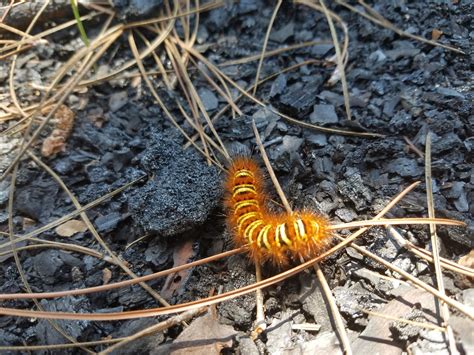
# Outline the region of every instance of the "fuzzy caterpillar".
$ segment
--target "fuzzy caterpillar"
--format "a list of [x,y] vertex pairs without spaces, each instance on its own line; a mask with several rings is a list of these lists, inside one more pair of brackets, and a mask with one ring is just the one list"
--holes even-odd
[[326,219],[309,211],[295,211],[291,216],[287,213],[275,214],[270,213],[265,206],[265,195],[263,185],[263,175],[257,164],[251,159],[247,157],[238,157],[233,160],[229,170],[226,186],[227,195],[226,204],[228,208],[227,220],[233,232],[234,242],[237,246],[247,245],[252,258],[257,263],[270,260],[277,265],[286,265],[290,258],[297,259],[302,258],[307,259],[319,255],[329,244],[331,236],[327,227],[328,223]]

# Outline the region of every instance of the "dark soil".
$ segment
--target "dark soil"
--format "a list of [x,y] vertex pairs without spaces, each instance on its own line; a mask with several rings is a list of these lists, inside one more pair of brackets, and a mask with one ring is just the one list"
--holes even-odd
[[[472,3],[452,1],[404,2],[378,1],[375,9],[400,28],[429,39],[434,29],[444,32],[439,41],[466,51],[465,55],[405,38],[372,23],[340,6],[333,8],[350,27],[350,56],[347,73],[353,121],[346,121],[341,85],[327,85],[334,68],[309,64],[260,85],[256,96],[271,106],[302,121],[323,126],[383,134],[384,138],[363,138],[326,134],[290,124],[268,110],[244,100],[238,103],[245,115],[234,120],[227,114],[215,126],[227,146],[257,151],[250,121],[255,119],[275,171],[294,208],[309,208],[329,217],[335,223],[370,219],[400,190],[416,180],[423,182],[386,216],[390,217],[427,217],[423,159],[407,147],[405,136],[423,152],[427,133],[431,133],[433,186],[436,216],[466,221],[468,228],[438,227],[442,257],[456,261],[473,248],[474,170],[472,51]],[[141,176],[146,177],[117,196],[86,212],[107,245],[140,276],[173,266],[173,256],[185,241],[193,242],[193,260],[232,248],[230,233],[226,229],[222,199],[224,177],[192,148],[182,149],[185,142],[154,101],[144,83],[134,87],[124,80],[105,83],[71,95],[66,103],[78,115],[66,151],[45,160],[84,205]],[[333,329],[313,274],[304,274],[264,290],[268,330],[255,343],[248,338],[255,320],[255,299],[252,294],[218,305],[219,320],[240,332],[231,351],[276,353],[288,349],[310,353],[328,350],[321,345]],[[371,271],[392,276],[383,266],[348,248],[326,259],[322,267],[346,323],[354,338],[367,327],[368,318],[360,309],[379,310],[406,287],[381,278]],[[198,41],[205,56],[217,64],[260,52],[273,2],[243,1],[201,15]],[[19,252],[22,267],[34,292],[46,292],[101,285],[106,267],[112,273],[112,282],[128,278],[119,267],[94,257],[58,249],[35,249]],[[23,235],[75,210],[67,195],[45,171],[25,160],[18,171],[13,218],[16,234]],[[33,102],[30,84],[44,85],[81,43],[76,28],[64,32],[44,47],[40,45],[20,55],[16,73],[17,91],[21,102]],[[212,288],[228,291],[255,281],[253,267],[246,256],[235,256],[224,261],[195,268],[167,299],[172,305],[207,296]],[[74,312],[120,311],[158,307],[157,302],[138,285],[99,294],[40,301],[44,309]],[[324,15],[285,2],[276,19],[268,50],[303,41],[331,39]],[[360,245],[425,281],[433,283],[433,268],[400,247],[383,229],[373,228],[361,238]],[[44,320],[0,316],[0,345],[34,345],[68,342]],[[62,321],[57,323],[72,337],[82,342],[129,335],[163,318],[114,322]],[[326,59],[333,55],[332,45],[320,44],[265,59],[261,78],[307,59]],[[0,256],[0,294],[25,291],[13,258]],[[421,331],[404,332],[405,327],[392,325],[394,341],[402,348],[411,344],[418,351],[432,351],[429,336]],[[195,75],[192,80],[211,115],[226,104],[202,77]],[[223,71],[245,88],[253,82],[257,66],[255,62],[223,67]],[[52,230],[42,233],[40,238],[76,244],[104,252],[89,232],[80,232],[64,240]],[[473,294],[463,290],[473,285],[448,272],[445,276],[447,294],[473,304]],[[123,350],[123,354],[174,340],[182,328],[177,327]],[[423,226],[398,229],[407,239],[422,247],[430,246],[428,228]],[[0,182],[0,231],[8,232],[7,209],[9,183]],[[130,58],[125,37],[114,56],[105,56],[100,64],[115,66]],[[187,131],[191,132],[171,99],[181,92],[158,92]],[[0,62],[1,93],[8,93],[8,62]],[[145,15],[127,8],[126,2],[121,2],[120,15],[124,20]],[[34,309],[32,301],[7,301],[1,306]],[[319,332],[292,329],[292,324],[320,324]],[[418,320],[422,318],[414,309],[398,316]],[[162,279],[147,283],[159,292],[165,284]],[[278,271],[268,265],[263,272],[268,277]],[[57,353],[77,353],[82,350],[62,350]],[[94,25],[89,24],[88,32],[95,33]],[[126,248],[130,242],[148,236]]]

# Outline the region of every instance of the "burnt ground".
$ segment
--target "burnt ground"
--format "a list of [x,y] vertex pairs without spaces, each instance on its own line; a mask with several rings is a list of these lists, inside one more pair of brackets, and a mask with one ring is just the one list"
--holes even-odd
[[[274,169],[294,208],[309,208],[329,217],[334,222],[371,219],[401,189],[418,180],[423,182],[389,213],[389,217],[427,217],[423,159],[407,146],[404,135],[423,152],[427,133],[431,131],[433,188],[436,216],[466,221],[468,228],[438,227],[442,256],[455,262],[472,250],[473,178],[472,47],[472,3],[448,1],[411,2],[392,6],[393,1],[377,1],[376,10],[405,31],[430,39],[434,30],[443,31],[439,41],[466,51],[465,55],[402,37],[364,19],[340,6],[333,8],[350,27],[350,56],[347,73],[353,121],[346,121],[341,87],[327,85],[334,68],[309,64],[260,85],[257,96],[267,104],[302,121],[325,126],[384,134],[383,138],[351,137],[317,132],[288,123],[271,112],[247,100],[238,101],[244,115],[233,120],[228,113],[215,124],[218,132],[228,147],[246,147],[256,152],[251,122],[255,118]],[[71,94],[66,103],[77,115],[66,151],[45,160],[84,205],[141,176],[147,177],[115,197],[86,212],[110,248],[139,276],[173,266],[173,253],[179,252],[184,242],[192,243],[191,260],[208,256],[232,247],[222,204],[222,172],[208,165],[195,150],[181,148],[185,141],[165,117],[143,83],[131,86],[129,80],[114,80]],[[217,306],[220,323],[231,326],[237,334],[229,351],[245,353],[295,351],[310,353],[331,349],[333,326],[324,311],[323,300],[312,274],[303,274],[264,290],[268,331],[254,342],[248,338],[255,318],[255,300],[252,294]],[[412,292],[409,286],[376,276],[394,276],[381,265],[348,248],[325,260],[322,267],[353,339],[372,328],[369,319],[358,307],[383,313],[391,299]],[[202,14],[197,46],[209,60],[219,63],[259,53],[272,10],[272,3],[244,1]],[[20,251],[20,261],[33,291],[53,291],[102,285],[105,268],[111,271],[113,282],[127,278],[117,266],[95,257],[59,249],[48,248]],[[13,220],[16,233],[23,235],[75,210],[69,198],[48,173],[26,160],[20,166],[16,187]],[[56,34],[48,45],[40,45],[20,55],[15,77],[20,102],[35,102],[30,84],[43,85],[81,44],[76,28]],[[211,288],[229,290],[254,282],[253,265],[242,255],[193,269],[190,275],[177,281],[176,290],[165,292],[172,305],[208,295]],[[39,301],[45,309],[80,312],[117,311],[157,307],[156,301],[137,285],[98,294]],[[285,3],[276,19],[268,50],[303,41],[331,39],[324,15]],[[383,228],[373,228],[361,238],[359,244],[424,281],[433,282],[433,268],[399,246]],[[31,345],[64,343],[65,339],[44,320],[0,316],[0,345]],[[80,342],[128,335],[163,318],[114,322],[60,321],[59,325]],[[412,344],[412,350],[447,352],[436,340],[439,333],[391,324],[388,336],[397,344],[394,354]],[[262,78],[306,59],[326,59],[333,54],[332,45],[322,44],[295,50],[265,59]],[[13,257],[8,253],[0,257],[0,294],[24,291]],[[135,351],[162,353],[182,329],[178,326],[123,349],[123,354]],[[467,304],[473,304],[472,284],[457,274],[445,272],[446,293]],[[218,111],[225,103],[200,76],[194,74],[193,81],[210,115]],[[40,238],[76,244],[104,252],[89,232],[80,232],[63,239],[52,229],[41,234]],[[245,88],[255,79],[256,62],[223,67],[223,71]],[[414,226],[398,230],[415,245],[430,247],[428,228]],[[9,182],[0,182],[0,231],[8,231],[7,208]],[[125,37],[113,55],[105,56],[100,64],[114,66],[130,58]],[[188,131],[172,98],[180,93],[161,89],[159,94]],[[1,93],[7,93],[8,60],[0,63]],[[412,306],[396,316],[420,321],[415,298]],[[31,309],[35,306],[29,301],[5,301],[1,306]],[[291,324],[319,324],[319,331],[292,329]],[[164,279],[148,282],[156,291],[164,288]],[[458,336],[460,350],[467,352],[470,345]],[[268,277],[278,271],[268,265],[263,272]],[[121,7],[121,16],[127,19],[129,8]],[[355,349],[366,349],[355,340]],[[96,23],[87,28],[93,35]]]

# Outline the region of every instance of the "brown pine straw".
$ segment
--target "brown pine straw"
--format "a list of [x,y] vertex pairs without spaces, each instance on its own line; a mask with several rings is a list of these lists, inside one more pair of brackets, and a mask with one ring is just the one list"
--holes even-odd
[[363,1],[362,0],[358,0],[358,3],[364,7],[367,11],[367,13],[359,10],[355,7],[350,5],[344,0],[336,0],[337,4],[341,5],[378,25],[389,29],[401,36],[409,38],[425,43],[429,44],[433,46],[441,47],[461,54],[467,54],[460,49],[447,45],[412,34],[402,30],[397,27],[378,13],[372,8]]
[[[10,185],[8,203],[7,209],[8,213],[8,232],[10,241],[14,241],[14,234],[13,211],[15,188],[18,170],[21,163],[18,163],[13,169]],[[19,257],[16,244],[12,244],[10,247],[21,281],[24,287],[28,292],[32,292],[32,291]],[[9,81],[9,89],[11,98],[15,106],[22,116],[26,116],[21,107],[18,101],[13,84],[13,75],[15,68],[18,55],[14,54],[10,68]],[[72,343],[77,343],[76,339],[72,336],[55,321],[53,320],[47,320],[51,327],[57,331],[64,339]],[[29,32],[31,32],[39,18],[49,4],[49,0],[43,4],[43,5],[30,23],[23,37],[29,36]],[[40,311],[44,311],[43,307],[37,300],[33,300],[33,302]],[[80,347],[87,353],[94,353],[85,347]],[[22,45],[18,45],[18,49],[20,49]]]
[[[12,161],[0,177],[0,181],[6,178],[12,170],[14,166],[16,166],[27,150],[36,140],[44,128],[48,123],[60,106],[64,103],[66,99],[81,79],[103,55],[107,49],[111,46],[120,35],[120,33],[115,33],[110,38],[106,36],[106,40],[101,40],[97,41],[97,52],[91,57],[90,61],[83,63],[78,71],[58,93],[53,96],[54,98],[58,98],[54,106],[45,118],[39,127],[34,131],[29,139],[26,138],[30,132],[29,131],[33,129],[33,120],[31,120],[29,127],[25,133],[24,141],[20,150],[16,157]],[[96,49],[92,43],[91,46],[86,48],[88,53],[92,53]],[[48,92],[39,106],[40,108],[47,100]],[[33,114],[33,117],[39,114],[40,109],[38,107]]]
[[255,78],[254,85],[252,92],[253,95],[256,95],[256,93],[259,81],[260,73],[263,63],[265,56],[266,50],[273,25],[277,15],[282,3],[282,0],[277,0],[277,2],[274,8],[264,39],[263,47],[260,56],[258,64]]
[[[342,129],[330,128],[318,126],[301,121],[284,114],[272,107],[267,105],[263,102],[242,88],[233,80],[223,73],[221,71],[220,75],[243,95],[260,106],[267,108],[272,112],[288,121],[289,122],[300,126],[306,128],[323,132],[343,135],[365,137],[384,137],[384,135],[376,133],[360,132],[350,131]],[[194,48],[188,46],[184,43],[180,42],[181,47],[189,52],[211,69],[217,70],[217,67]]]
[[[295,275],[349,244],[367,229],[364,229],[361,233],[357,232],[347,239],[339,238],[343,241],[317,257],[291,269],[257,283],[250,285],[219,295],[212,296],[207,298],[168,307],[156,308],[145,310],[138,310],[122,312],[102,313],[98,314],[88,313],[52,312],[42,312],[0,307],[0,314],[13,316],[52,319],[91,320],[98,321],[131,319],[171,314],[189,310],[218,303],[235,298],[262,288],[268,287],[294,275]],[[429,292],[470,318],[474,320],[474,309],[446,296],[434,288],[419,280],[403,270],[390,264],[383,259],[367,251],[363,248],[353,244],[352,247],[402,276],[415,285]],[[382,215],[387,211],[383,211],[378,215]]]
[[[433,258],[431,253],[424,249],[417,246],[403,238],[397,230],[390,226],[389,225],[388,229],[391,234],[399,245],[417,256],[424,259],[430,263],[433,263]],[[442,263],[443,268],[465,275],[469,277],[474,278],[474,270],[465,266],[459,264],[450,260],[440,257],[441,265]]]
[[[214,304],[269,286],[298,273],[318,261],[349,244],[365,231],[368,229],[364,228],[355,233],[338,245],[332,248],[320,256],[301,265],[275,276],[252,285],[250,285],[238,290],[234,290],[222,295],[215,296],[202,300],[191,302],[186,304],[148,310],[106,314],[79,314],[59,312],[60,313],[41,312],[4,308],[0,308],[0,314],[13,315],[29,317],[42,317],[47,318],[70,319],[108,320],[127,319],[142,317],[149,317],[157,315],[168,314],[195,308],[200,306]],[[1,295],[0,299],[22,298],[35,298],[56,297],[62,295],[81,294],[86,293],[90,290],[95,292],[101,290],[106,290],[147,280],[196,265],[197,262],[195,262],[155,274],[146,276],[135,280],[129,280],[114,284],[105,285],[87,289],[66,291],[59,293],[30,294],[25,297],[22,294],[18,295]],[[436,290],[398,268],[394,267],[380,258],[373,256],[373,258],[382,263],[390,269],[400,274],[413,283],[442,299],[448,304],[472,318],[472,310],[464,305],[441,294]],[[375,218],[379,218],[384,214],[407,193],[417,185],[417,182],[406,189],[387,205]],[[245,249],[243,248],[228,252],[230,255],[241,252]],[[198,261],[199,262],[209,262],[208,258]],[[387,224],[391,220],[383,220],[382,223]],[[454,222],[458,225],[462,225],[462,222]],[[371,224],[368,220],[365,224]],[[431,220],[427,222],[435,222]],[[359,252],[363,252],[361,248]]]
[[109,354],[114,351],[133,341],[145,336],[153,334],[170,328],[179,324],[187,321],[205,312],[207,308],[206,307],[202,307],[196,309],[190,310],[177,315],[172,318],[166,320],[159,323],[146,328],[140,331],[121,340],[115,344],[105,349],[98,354],[103,355]]
[[[352,354],[349,338],[346,331],[342,317],[337,307],[336,302],[325,277],[317,262],[313,264],[313,266],[325,297],[330,309],[337,328],[337,334],[339,335],[344,353],[348,355]],[[292,214],[293,212],[280,184],[279,183],[270,162],[263,145],[254,120],[252,122],[252,126],[258,147],[261,155],[274,186],[288,214]],[[302,258],[300,262],[305,262]]]
[[446,330],[445,328],[429,323],[413,321],[411,320],[400,318],[381,313],[379,312],[371,311],[359,308],[359,312],[360,311],[366,314],[374,316],[391,320],[398,322],[416,326],[422,328],[440,331],[441,332],[445,332]]
[[132,185],[144,179],[146,176],[141,177],[132,181],[113,191],[93,201],[70,213],[51,222],[28,233],[24,235],[17,236],[13,242],[6,242],[0,245],[1,247],[5,247],[27,240],[44,232],[58,226],[71,219],[76,217],[87,210],[96,206],[123,191]]
[[[348,88],[345,72],[345,68],[343,55],[340,48],[336,30],[332,18],[333,16],[337,18],[339,17],[333,13],[334,12],[329,11],[325,4],[324,0],[319,0],[320,5],[323,12],[327,20],[329,27],[335,50],[336,55],[337,67],[337,71],[339,72],[342,88],[347,119],[351,120],[350,98]],[[315,9],[319,9],[316,5],[312,3],[304,1],[299,2]],[[339,22],[343,23],[342,18]]]
[[[139,277],[136,279],[131,279],[115,283],[87,288],[53,292],[35,293],[0,294],[0,300],[15,299],[29,299],[52,298],[86,294],[90,293],[107,291],[113,289],[131,285],[141,282],[149,281],[169,274],[174,273],[193,267],[214,261],[224,257],[226,257],[240,253],[242,253],[246,250],[245,246],[216,255],[192,262],[188,264],[179,266],[169,269],[151,274]],[[331,249],[334,252],[340,249],[352,241],[369,228],[366,227],[354,233],[350,238],[345,239],[344,243],[340,246],[339,245]],[[414,189],[419,183],[417,182],[407,188],[393,200],[397,202],[410,191]],[[396,204],[391,202],[379,215],[383,215]],[[391,221],[391,219],[387,219],[382,221],[387,224],[387,221]],[[318,260],[323,257],[322,256],[317,258]],[[324,253],[325,256],[330,254]]]
[[[432,260],[438,257],[436,256],[438,255],[434,256],[434,255],[430,258],[432,258]],[[420,253],[426,252],[424,251],[420,251]],[[16,243],[11,243],[11,245],[13,245]],[[426,258],[430,257],[428,256],[430,255],[426,256]],[[392,221],[390,220],[385,220],[388,221]],[[241,251],[236,251],[239,252]],[[432,219],[431,221],[433,221]],[[21,108],[20,109],[21,111]],[[433,215],[434,217],[434,214]],[[441,293],[441,290],[440,291]]]
[[[425,167],[426,189],[427,197],[428,215],[431,219],[435,217],[432,186],[431,161],[431,136],[429,131],[426,136],[425,149]],[[440,265],[439,254],[440,246],[439,248],[438,237],[436,231],[436,224],[431,224],[429,225],[431,240],[433,263],[435,270],[437,288],[441,293],[445,294],[445,291],[441,266]],[[437,311],[442,311],[438,315],[442,324],[446,327],[446,331],[448,347],[452,355],[460,354],[457,350],[452,327],[448,324],[450,316],[448,306],[436,299]],[[440,305],[442,309],[438,309]]]

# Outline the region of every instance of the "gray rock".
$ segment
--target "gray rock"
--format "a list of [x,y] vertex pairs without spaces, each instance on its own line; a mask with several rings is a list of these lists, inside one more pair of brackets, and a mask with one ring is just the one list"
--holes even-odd
[[285,74],[281,74],[273,81],[269,95],[270,99],[271,98],[284,92],[285,89],[287,84],[287,77]]
[[414,177],[419,176],[423,174],[423,167],[419,166],[416,160],[402,157],[396,159],[392,161],[388,164],[387,169],[389,172],[397,174],[404,177]]
[[338,182],[337,185],[341,194],[352,201],[355,206],[357,211],[360,211],[366,208],[372,201],[372,195],[369,189],[365,186],[359,170],[355,168],[348,168],[344,174],[345,179]]
[[470,319],[455,315],[451,315],[449,320],[449,324],[451,325],[455,333],[461,340],[461,344],[466,354],[474,354],[474,338],[472,335],[472,330],[474,326],[474,322]]
[[302,138],[297,137],[293,136],[288,136],[288,135],[283,137],[282,147],[283,149],[283,153],[286,152],[292,154],[296,154],[300,147],[304,141]]
[[310,133],[306,135],[306,139],[308,142],[309,143],[317,147],[323,147],[327,145],[327,136],[326,134],[318,133]]
[[237,339],[239,343],[239,349],[241,354],[255,355],[259,355],[260,354],[258,350],[258,348],[254,342],[250,337],[246,336],[240,336],[242,337],[237,336]]
[[304,84],[300,82],[288,86],[286,92],[280,96],[280,102],[292,110],[296,111],[303,114],[307,113],[316,102],[316,96],[319,91],[319,87],[323,84],[323,80],[321,76],[311,78],[311,80]]
[[[58,311],[82,313],[90,309],[90,305],[85,296],[75,296],[57,299],[47,300],[41,300],[41,304],[46,311],[58,312]],[[59,344],[64,342],[64,336],[57,332],[51,323],[44,319],[40,319],[37,324],[36,329],[36,333],[37,337],[42,344]],[[86,328],[90,325],[90,321],[64,320],[56,320],[55,323],[69,335],[75,339],[82,335]]]
[[109,97],[109,107],[110,111],[115,112],[119,110],[128,103],[128,95],[127,91],[122,91],[114,93]]
[[398,105],[401,99],[400,96],[393,96],[395,97],[388,98],[385,102],[383,108],[383,112],[386,116],[391,117],[393,116],[395,107]]
[[438,87],[437,89],[436,87],[436,92],[441,95],[446,97],[457,98],[464,100],[466,96],[459,92],[454,89],[450,88]]
[[349,222],[357,218],[357,213],[351,209],[346,208],[342,208],[335,211],[336,216],[340,218],[341,220],[345,222]]
[[468,288],[470,289],[463,290],[462,293],[462,298],[463,302],[466,306],[473,307],[474,309],[474,288]]
[[320,104],[318,105],[314,105],[314,109],[310,116],[310,121],[314,124],[333,124],[338,122],[338,117],[335,111],[335,106],[328,104]]
[[[405,341],[409,341],[415,339],[420,333],[421,328],[415,325],[403,322],[392,322],[390,326],[390,330],[395,338]],[[405,316],[405,318],[411,321],[420,322],[426,322],[426,318],[424,317],[424,313],[418,309],[413,309],[408,316]]]
[[393,50],[389,50],[385,52],[389,58],[393,61],[395,61],[401,58],[408,57],[413,57],[420,53],[420,49],[416,47],[415,46],[412,42],[405,40],[401,40],[394,42],[394,48]]
[[432,354],[440,355],[444,354],[449,355],[450,353],[448,346],[446,342],[444,333],[436,330],[431,330],[421,329],[420,332],[420,339],[411,345],[410,350],[411,348],[413,355]]
[[380,305],[384,303],[384,300],[379,297],[372,292],[369,291],[362,286],[360,282],[358,282],[351,286],[343,286],[345,287],[338,286],[333,289],[333,293],[341,313],[345,314],[354,320],[357,320],[364,317],[364,314],[361,309],[373,310],[379,308]]
[[123,217],[121,213],[117,212],[113,212],[103,216],[99,216],[95,221],[96,228],[98,232],[110,231],[114,230]]
[[465,193],[463,193],[459,198],[454,201],[454,204],[456,208],[459,212],[468,212],[469,210],[469,203],[467,199],[467,197]]
[[218,100],[216,96],[213,91],[210,90],[205,88],[202,88],[198,90],[198,94],[206,110],[206,111],[210,111],[215,110],[218,106]]
[[291,337],[292,333],[292,317],[296,311],[288,310],[282,312],[280,318],[274,318],[269,326],[266,331],[267,339],[266,346],[267,344],[267,349],[270,354],[276,354],[282,352],[282,350],[291,346],[292,345],[292,341]]
[[[116,355],[124,355],[134,353],[149,353],[158,347],[163,342],[165,337],[163,332],[156,332],[144,337],[139,338],[126,344],[113,352]],[[119,327],[115,333],[117,337],[125,337],[157,324],[157,320],[150,318],[143,318],[139,319],[131,320],[126,321]]]
[[456,181],[452,183],[452,186],[446,194],[445,192],[445,196],[448,198],[452,198],[456,199],[460,197],[463,192],[464,187],[465,183],[461,181]]
[[290,21],[280,29],[272,31],[270,35],[270,40],[275,41],[279,43],[283,43],[290,37],[294,35],[294,22]]
[[54,210],[59,190],[59,186],[51,179],[38,179],[28,186],[17,188],[15,196],[15,208],[21,213],[35,220],[45,222],[49,219]]
[[82,266],[81,260],[71,255],[70,253],[60,250],[50,249],[52,250],[47,250],[40,253],[33,258],[33,266],[37,274],[42,280],[45,284],[53,284],[55,280],[55,275],[59,273],[66,275],[65,267],[70,270],[73,267],[78,267]]
[[118,13],[119,17],[123,19],[133,19],[137,18],[144,19],[157,11],[162,4],[162,0],[115,0],[112,2],[114,7]]
[[365,268],[359,268],[353,272],[354,276],[365,280],[369,282],[372,286],[376,286],[378,285],[380,280],[382,280],[378,277],[376,273],[372,272]]
[[[292,348],[289,349],[284,352],[285,355],[318,354],[342,354],[342,346],[335,332],[332,331],[320,332],[315,339],[309,341],[305,341]],[[348,330],[348,336],[351,341],[356,338],[357,333],[350,330]]]
[[317,324],[321,326],[320,331],[328,331],[332,330],[331,320],[329,316],[329,311],[326,306],[325,296],[323,296],[320,285],[316,278],[311,275],[300,273],[299,278],[302,286],[298,297],[302,305],[303,310],[312,316]]

